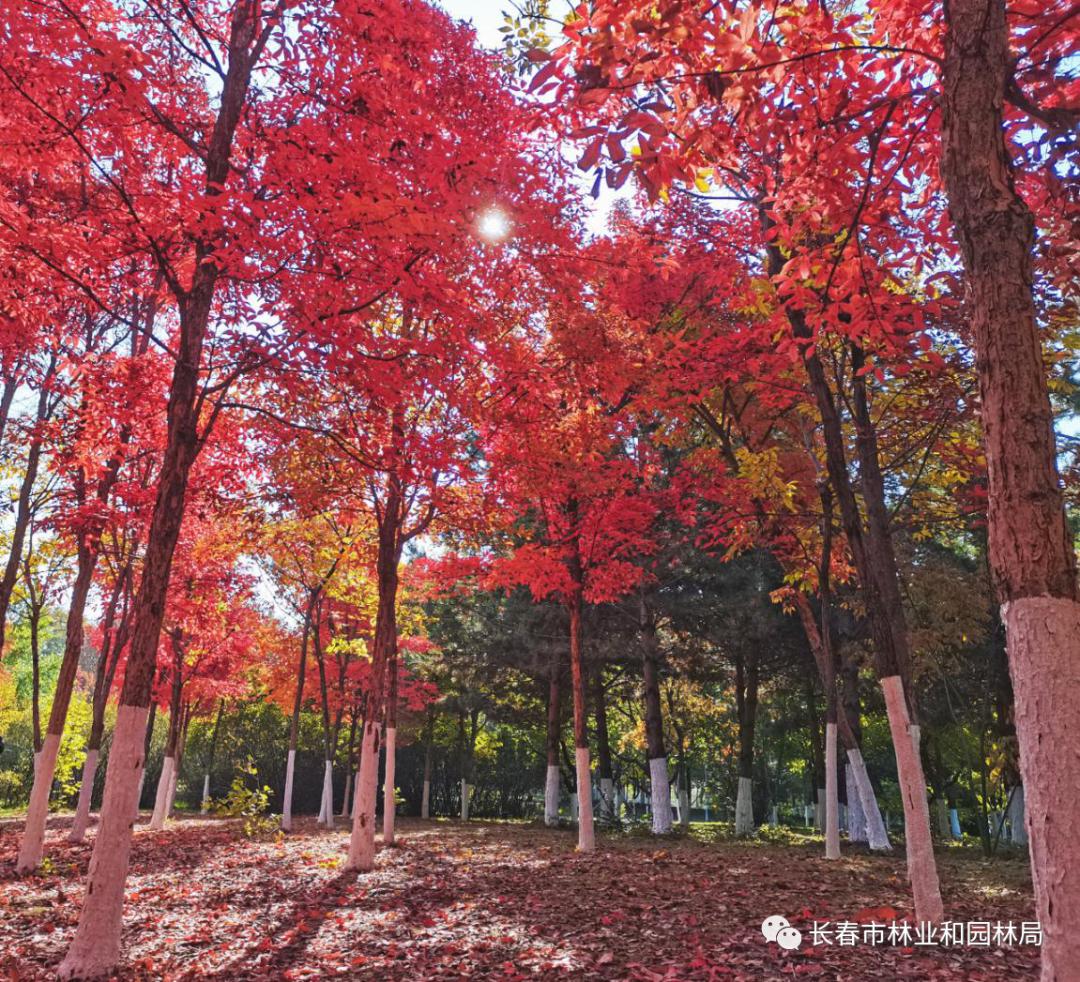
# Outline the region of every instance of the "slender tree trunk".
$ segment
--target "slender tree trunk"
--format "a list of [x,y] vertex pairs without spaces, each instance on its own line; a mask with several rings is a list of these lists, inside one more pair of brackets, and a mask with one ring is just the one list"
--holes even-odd
[[570,652],[574,715],[575,755],[578,811],[578,851],[589,852],[595,848],[592,802],[592,791],[587,728],[587,710],[582,645],[582,604],[580,567],[575,553],[574,591],[568,600],[570,624]]
[[643,662],[643,683],[645,706],[645,730],[651,789],[652,832],[656,835],[666,835],[672,832],[672,819],[667,758],[664,742],[658,667],[659,655],[655,619],[643,592],[639,596],[639,632]]
[[1080,758],[1061,749],[1074,746],[1080,727],[1080,614],[1073,537],[1064,512],[1045,367],[1033,295],[1034,219],[1015,187],[1011,154],[1004,140],[1003,104],[1013,80],[1005,0],[952,0],[947,4],[942,94],[943,177],[967,275],[978,364],[989,490],[989,556],[1002,609],[1016,707],[1015,712],[1037,910],[1043,931],[1042,977],[1045,982],[1073,979],[1080,961],[1080,879],[1075,875],[1080,851],[1070,820],[1080,807]]
[[175,627],[170,633],[173,657],[169,712],[169,730],[165,748],[162,769],[157,785],[154,808],[149,825],[150,829],[161,830],[168,815],[170,794],[176,768],[183,718],[182,702],[183,680],[183,638],[181,629]]
[[36,482],[43,448],[43,440],[40,430],[50,412],[50,387],[55,369],[56,355],[52,355],[39,389],[34,431],[31,437],[26,464],[17,501],[9,555],[0,584],[0,650],[3,646],[6,635],[6,624],[12,596],[18,577],[26,535],[33,510],[32,501],[33,486]]
[[559,674],[559,658],[557,653],[552,656],[549,677],[547,712],[545,807],[544,820],[546,825],[550,827],[559,826],[560,773],[559,762],[559,749],[561,733],[560,695]]
[[348,818],[351,813],[351,793],[354,775],[353,766],[356,734],[358,719],[355,705],[350,713],[350,727],[347,745],[346,762],[345,768],[346,772],[345,778],[343,807],[340,814],[341,818]]
[[322,605],[320,599],[315,606],[311,633],[319,679],[324,748],[324,768],[320,811],[318,817],[318,823],[332,829],[334,824],[333,801],[333,762],[335,751],[332,729],[326,668],[322,640]]
[[[49,795],[55,772],[56,760],[73,689],[83,642],[83,615],[97,559],[97,551],[82,544],[78,550],[77,571],[68,612],[65,649],[54,694],[46,736],[37,761],[32,792],[17,863],[18,872],[27,872],[37,867],[41,860],[48,814]],[[36,648],[36,624],[31,623],[32,641]]]
[[611,755],[606,712],[602,665],[598,664],[593,674],[593,681],[597,747],[597,768],[600,786],[600,808],[601,820],[610,823],[615,819],[614,799],[614,786]]
[[29,634],[32,674],[32,732],[35,780],[43,744],[40,701],[41,693],[40,660],[40,622],[43,606],[31,596],[29,615]]
[[[127,601],[132,563],[130,556],[117,578],[106,610],[103,625],[103,641],[96,668],[92,704],[92,719],[75,818],[69,838],[72,842],[82,842],[90,821],[94,783],[104,733],[105,713],[120,655],[126,642],[131,619]],[[116,614],[123,595],[124,608],[121,614],[119,628],[115,624]]]
[[302,638],[297,670],[297,679],[291,721],[281,824],[282,831],[292,831],[292,810],[295,764],[298,746],[300,719],[302,710],[309,639],[315,598],[312,596],[305,611],[302,633]]
[[399,514],[400,502],[392,493],[384,508],[384,522],[380,529],[377,568],[379,594],[367,716],[364,723],[354,816],[347,864],[347,868],[362,871],[373,870],[375,858],[375,819],[381,727],[387,665],[391,651],[395,649],[397,641],[396,604],[398,584],[398,566],[401,554],[400,529],[391,519]]
[[211,801],[211,777],[219,732],[225,705],[225,700],[221,698],[212,733],[204,775],[204,784],[200,808],[201,814],[208,814]]
[[432,766],[434,731],[434,716],[429,709],[428,717],[425,725],[424,738],[425,755],[424,759],[423,786],[421,808],[421,818],[425,820],[430,819],[431,789]]
[[460,817],[463,822],[469,820],[471,799],[472,792],[474,787],[475,747],[478,731],[479,710],[475,708],[471,711],[469,731],[462,764],[461,791],[461,808]]
[[[144,745],[142,758],[144,762],[148,759],[151,748],[157,710],[157,703],[152,703],[148,711],[144,734]],[[145,780],[145,766],[140,770],[132,819],[133,823],[138,821]]]

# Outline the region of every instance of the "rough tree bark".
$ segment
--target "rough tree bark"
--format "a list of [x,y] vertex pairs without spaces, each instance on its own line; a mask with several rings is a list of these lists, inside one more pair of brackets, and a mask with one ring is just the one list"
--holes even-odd
[[1044,982],[1074,978],[1080,961],[1080,878],[1076,874],[1078,844],[1070,822],[1080,804],[1080,756],[1061,748],[1075,748],[1080,727],[1080,610],[1072,535],[1066,520],[1057,468],[1053,423],[1033,294],[1034,218],[1015,186],[1011,157],[1003,134],[1003,103],[1013,79],[1005,0],[950,0],[946,3],[942,98],[943,177],[967,275],[981,397],[981,414],[988,471],[989,554],[1007,637],[1037,910],[1043,931],[1042,976]]

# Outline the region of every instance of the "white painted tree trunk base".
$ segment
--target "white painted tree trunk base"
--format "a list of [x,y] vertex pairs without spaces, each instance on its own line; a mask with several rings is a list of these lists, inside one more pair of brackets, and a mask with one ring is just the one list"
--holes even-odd
[[679,823],[682,828],[688,828],[690,823],[690,797],[688,791],[684,788],[680,787],[678,793],[679,817]]
[[673,819],[670,798],[670,787],[666,757],[649,759],[652,821],[652,831],[654,835],[666,835],[671,833],[673,826]]
[[740,776],[738,780],[738,784],[735,813],[735,835],[741,837],[753,836],[755,830],[752,794],[753,789],[752,778]]
[[900,676],[890,676],[881,680],[897,763],[898,776],[904,809],[907,863],[912,889],[917,921],[937,924],[941,922],[944,912],[931,834],[927,790],[920,757],[916,749],[918,741],[912,733],[902,682]]
[[839,814],[837,759],[837,723],[827,722],[825,729],[825,763],[826,777],[825,800],[825,852],[827,860],[837,860],[841,857],[840,846]]
[[[180,768],[175,761],[170,777],[166,807],[166,819],[173,817],[175,798],[181,766]],[[182,767],[182,760],[180,764]]]
[[60,742],[60,734],[47,733],[35,761],[34,780],[17,862],[17,870],[20,874],[29,872],[37,868],[42,860],[50,794]]
[[386,731],[385,756],[385,770],[383,804],[383,840],[385,846],[393,845],[395,840],[396,792],[396,728],[388,727]]
[[119,962],[124,893],[129,864],[133,819],[137,808],[143,762],[148,707],[121,705],[118,712],[106,773],[105,788],[98,830],[91,859],[77,932],[57,973],[63,979],[94,977],[111,971]]
[[848,751],[848,760],[845,766],[845,783],[847,791],[847,825],[849,841],[853,843],[867,841],[866,826],[862,801],[863,792],[856,784],[850,757],[852,751]]
[[888,838],[886,827],[861,752],[857,748],[846,751],[853,781],[856,788],[865,838],[857,841],[867,841],[871,851],[891,851],[891,844]]
[[577,792],[578,802],[578,838],[577,851],[582,852],[592,852],[595,846],[589,749],[585,747],[576,747],[575,755],[576,759]]
[[460,789],[461,804],[460,811],[460,817],[461,821],[465,822],[469,821],[471,801],[473,786],[469,784],[462,778]]
[[1076,978],[1080,960],[1080,886],[1080,847],[1073,821],[1080,796],[1080,671],[1080,603],[1068,599],[1039,597],[1016,600],[1002,606],[1015,702],[1015,717],[1020,753],[1020,769],[1025,792],[1025,818],[1036,897],[1036,911],[1043,930],[1042,982],[1063,982]]
[[86,759],[84,763],[75,817],[69,836],[69,841],[76,843],[83,841],[90,822],[94,782],[100,754],[98,749],[92,749],[87,751]]
[[545,826],[554,827],[559,824],[559,788],[560,772],[557,764],[549,764],[546,771],[544,816]]
[[210,791],[210,772],[205,772],[204,777],[203,788],[200,807],[200,813],[204,815],[209,813],[211,800]]
[[295,749],[289,749],[287,757],[286,775],[283,799],[283,808],[280,827],[284,831],[292,831],[292,809],[296,753]]
[[163,828],[167,812],[170,785],[172,772],[175,765],[174,757],[168,756],[164,759],[156,790],[155,803],[149,826],[150,830],[159,830]]
[[1025,821],[1025,793],[1022,785],[1018,785],[1011,792],[1008,810],[1008,818],[1010,830],[1010,841],[1017,845],[1028,845],[1028,838]]
[[373,720],[366,723],[361,744],[361,755],[354,798],[355,806],[349,850],[346,868],[359,871],[371,871],[375,864],[375,808],[377,793],[378,766],[379,758],[377,723]]
[[333,797],[333,762],[329,760],[324,760],[324,774],[320,813],[317,821],[329,829],[334,828]]

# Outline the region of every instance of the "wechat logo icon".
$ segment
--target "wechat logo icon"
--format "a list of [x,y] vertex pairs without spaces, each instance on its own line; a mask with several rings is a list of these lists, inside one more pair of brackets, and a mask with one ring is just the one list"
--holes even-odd
[[802,935],[800,931],[790,925],[787,919],[778,915],[772,915],[764,920],[761,927],[761,931],[767,943],[775,943],[784,950],[795,950],[799,948],[802,942]]

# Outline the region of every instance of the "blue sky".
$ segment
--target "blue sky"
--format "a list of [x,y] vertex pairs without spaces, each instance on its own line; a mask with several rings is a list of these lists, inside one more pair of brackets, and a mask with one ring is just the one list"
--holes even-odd
[[439,5],[457,19],[471,21],[477,30],[479,39],[485,46],[492,47],[499,46],[501,39],[498,29],[503,24],[502,13],[504,9],[509,9],[509,3],[505,4],[499,0],[438,0]]

